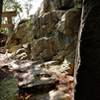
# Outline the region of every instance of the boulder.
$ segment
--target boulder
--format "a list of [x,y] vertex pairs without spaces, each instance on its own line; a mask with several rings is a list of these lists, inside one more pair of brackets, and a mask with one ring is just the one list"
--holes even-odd
[[[52,87],[50,86],[55,85],[56,80],[52,79],[51,75],[45,70],[47,69],[42,69],[41,66],[40,66],[34,62],[29,60],[23,60],[25,61],[21,60],[20,61],[18,60],[14,60],[9,64],[11,65],[10,70],[12,70],[14,72],[14,76],[16,77],[18,83],[17,83],[19,88],[23,89],[27,88],[26,90],[32,87],[32,88],[37,89],[40,91],[39,89],[43,88],[42,89],[46,87],[47,88]],[[33,91],[35,91],[34,89]],[[31,89],[30,90],[31,92]]]
[[43,37],[49,37],[53,35],[52,32],[53,34],[56,28],[56,25],[60,19],[61,17],[64,13],[64,11],[52,11],[50,12],[45,13],[42,15],[37,17],[37,20],[36,18],[33,24],[33,35],[34,39],[37,39]]
[[52,57],[56,54],[57,50],[57,47],[54,40],[52,38],[48,38],[44,37],[39,39],[34,43],[34,46],[32,46],[32,59],[37,60],[47,61],[51,59],[52,59]]
[[[81,11],[79,9],[73,8],[67,11],[66,12],[62,17],[60,22],[58,23],[57,30],[63,33],[67,36],[74,36],[76,35],[76,37],[79,30],[80,20]],[[74,39],[72,37],[71,38]],[[70,38],[70,37],[69,37],[69,38]]]
[[7,48],[9,52],[17,52],[15,51],[22,47],[23,44],[28,43],[32,41],[32,37],[33,37],[31,33],[32,28],[31,25],[31,21],[29,20],[25,20],[27,19],[20,21],[15,31],[15,33],[11,34],[12,35],[8,38],[7,42],[6,47]]

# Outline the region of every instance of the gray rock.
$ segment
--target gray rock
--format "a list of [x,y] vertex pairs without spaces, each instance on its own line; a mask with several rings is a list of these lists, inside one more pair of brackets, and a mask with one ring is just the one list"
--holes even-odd
[[36,86],[40,86],[41,87],[46,85],[55,84],[56,81],[53,79],[51,77],[47,71],[43,69],[39,66],[34,64],[34,62],[27,60],[22,61],[16,60],[18,61],[13,61],[9,64],[13,67],[9,68],[14,71],[14,75],[18,81],[16,82],[18,82],[18,86],[22,88],[36,87],[39,88]]
[[34,60],[38,59],[36,60],[41,60],[41,59],[45,61],[46,60],[48,60],[52,58],[56,53],[56,46],[55,42],[52,38],[48,38],[44,37],[39,39],[34,43],[34,45],[32,49],[32,57]]
[[66,10],[72,8],[74,5],[74,0],[52,0],[54,4],[55,9],[60,10]]
[[47,12],[42,15],[37,17],[38,18],[34,21],[33,30],[33,35],[34,39],[37,39],[43,37],[48,37],[53,36],[53,34],[56,28],[56,24],[57,24],[61,17],[64,13],[64,11],[50,11],[52,12]]
[[[63,16],[62,15],[61,21],[59,21],[57,29],[58,30],[63,33],[67,35],[66,36],[73,36],[77,35],[79,30],[80,20],[81,11],[78,9],[72,8],[74,9],[71,9],[67,11],[66,12]],[[74,39],[72,37],[71,38]],[[70,37],[69,37],[69,38],[70,38]]]

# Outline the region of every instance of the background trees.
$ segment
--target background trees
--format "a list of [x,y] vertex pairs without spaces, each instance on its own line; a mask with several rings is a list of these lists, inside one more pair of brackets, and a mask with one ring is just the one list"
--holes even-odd
[[[10,11],[16,11],[17,15],[16,17],[12,17],[13,24],[15,24],[15,26],[24,18],[30,18],[30,11],[32,8],[32,1],[34,0],[25,0],[24,2],[19,0],[1,0],[0,2],[2,2],[3,6],[3,8],[0,4],[0,8],[1,7],[3,12]],[[4,17],[2,19],[3,24],[7,23],[7,19],[8,18]],[[0,29],[0,31],[4,30],[6,29]]]

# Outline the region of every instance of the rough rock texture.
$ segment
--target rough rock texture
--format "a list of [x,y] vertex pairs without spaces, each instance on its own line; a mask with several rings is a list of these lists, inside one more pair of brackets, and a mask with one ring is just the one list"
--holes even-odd
[[[68,57],[69,50],[67,49],[72,49],[70,52],[74,52],[73,51],[74,48],[75,50],[75,45],[76,45],[75,41],[77,40],[78,27],[79,27],[80,10],[76,9],[73,8],[65,12],[65,11],[62,10],[58,11],[60,10],[55,11],[47,12],[37,18],[34,23],[33,30],[33,35],[34,41],[32,48],[32,53],[33,59],[37,59],[38,57],[39,61],[42,57],[42,60],[46,60],[51,59],[56,60],[60,59],[59,60],[63,61],[63,58],[67,55]],[[74,60],[74,54],[72,59]],[[74,62],[73,60],[72,62]]]
[[[36,86],[42,87],[46,83],[48,87],[51,86],[47,84],[56,84],[57,79],[60,85],[62,84],[66,87],[67,82],[66,79],[68,74],[73,75],[74,64],[76,45],[77,37],[80,20],[80,10],[75,8],[71,8],[73,7],[73,0],[44,0],[41,9],[40,7],[38,13],[33,19],[33,23],[31,24],[29,22],[25,21],[20,22],[16,30],[15,34],[12,35],[7,44],[8,52],[12,53],[11,59],[13,59],[16,61],[11,65],[13,66],[14,64],[18,67],[15,71],[17,74],[18,83],[21,90],[22,88],[29,91],[28,83],[29,84],[31,88],[35,87],[37,90]],[[53,97],[52,96],[50,100],[66,100],[66,99],[70,100],[68,95],[65,94],[69,92],[63,91],[59,91],[59,88],[55,87],[58,89],[53,91]],[[28,59],[30,62],[35,63],[34,66],[28,65],[32,68],[27,69],[28,67],[29,66],[25,67]],[[71,87],[70,96],[72,97],[72,91],[73,89],[71,85]],[[31,29],[28,25],[27,27],[28,24],[31,25]],[[36,73],[37,75],[38,73],[37,77],[34,77]],[[26,71],[22,71],[23,68]],[[41,99],[36,99],[39,100],[43,100]],[[25,76],[29,76],[28,78]],[[50,81],[51,83],[49,83],[49,79]],[[56,96],[61,95],[58,97]],[[19,78],[20,76],[21,80]],[[17,59],[17,64],[16,62]],[[14,70],[13,68],[11,69]],[[33,69],[35,68],[36,70]],[[43,73],[42,75],[40,74]],[[28,80],[30,81],[25,81]],[[44,80],[46,81],[41,81]],[[50,99],[45,99],[48,100]],[[52,78],[52,82],[51,81]]]
[[32,28],[31,25],[32,27],[31,23],[32,25],[31,20],[28,20],[24,19],[20,22],[19,23],[15,31],[15,33],[11,34],[12,35],[8,37],[10,38],[8,38],[6,47],[9,51],[10,52],[16,52],[16,50],[22,47],[22,45],[32,41],[33,38],[31,37],[33,37],[31,33]]
[[47,69],[42,69],[41,66],[38,65],[33,62],[28,60],[23,60],[25,61],[14,61],[10,63],[12,67],[9,69],[15,71],[14,76],[15,74],[15,76],[18,80],[18,87],[25,88],[35,87],[37,90],[39,85],[39,88],[43,88],[44,85],[45,87],[49,84],[50,85],[55,84],[55,80],[53,79],[49,73],[47,73]]
[[72,9],[71,9],[66,12],[65,13],[62,17],[60,22],[58,24],[57,30],[63,33],[67,36],[74,36],[70,38],[72,39],[79,34],[76,33],[78,33],[80,21],[78,18],[80,18],[80,12],[79,14],[80,10],[74,8]]
[[64,11],[50,11],[52,12],[47,12],[37,18],[34,22],[33,30],[34,38],[36,39],[42,37],[47,37],[51,36],[56,28],[56,24],[57,24],[61,17],[64,13]]

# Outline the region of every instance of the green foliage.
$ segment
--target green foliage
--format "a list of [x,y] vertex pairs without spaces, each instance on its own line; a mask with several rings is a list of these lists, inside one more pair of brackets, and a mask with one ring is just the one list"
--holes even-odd
[[20,4],[15,0],[4,0],[3,3],[3,11],[14,10],[16,10],[18,12],[22,12],[22,9],[21,4]]
[[0,81],[0,100],[16,100],[15,96],[16,94],[17,88],[15,79],[13,77],[9,77],[11,78],[8,78],[4,80]]

